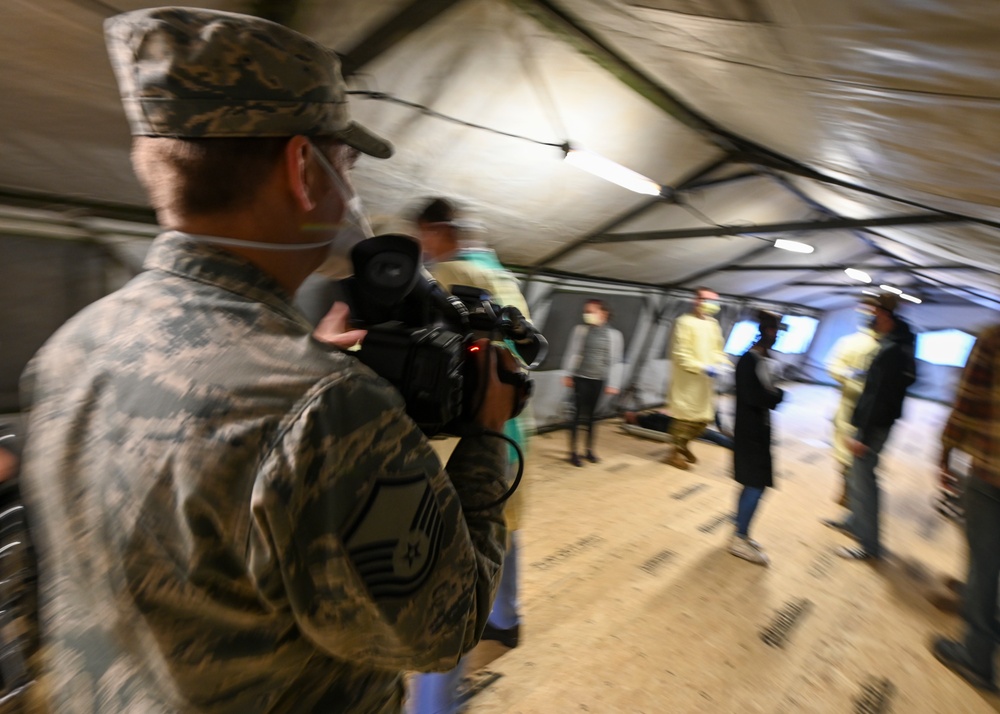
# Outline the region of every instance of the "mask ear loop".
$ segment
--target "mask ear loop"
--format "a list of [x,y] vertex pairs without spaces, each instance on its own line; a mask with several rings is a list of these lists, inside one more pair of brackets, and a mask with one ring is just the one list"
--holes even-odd
[[365,212],[360,197],[347,183],[333,166],[325,155],[311,139],[309,142],[312,147],[318,161],[336,185],[345,203],[345,208],[350,220],[367,239],[373,237],[373,230]]

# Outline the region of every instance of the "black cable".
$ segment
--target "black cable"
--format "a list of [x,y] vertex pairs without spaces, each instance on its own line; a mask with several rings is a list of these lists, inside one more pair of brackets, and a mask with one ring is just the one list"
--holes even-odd
[[515,477],[509,489],[500,497],[496,500],[486,505],[474,508],[465,508],[465,512],[474,513],[492,509],[502,504],[512,496],[520,484],[523,474],[525,463],[523,451],[514,439],[500,432],[484,429],[475,433],[478,435],[484,435],[491,436],[502,439],[510,444],[512,448],[516,451],[518,458],[518,469]]
[[381,91],[363,90],[349,90],[347,94],[380,101],[385,101],[401,105],[416,110],[425,115],[440,119],[471,128],[482,130],[498,135],[530,142],[539,145],[565,149],[567,142],[548,142],[521,135],[503,131],[443,114],[424,105],[397,97]]

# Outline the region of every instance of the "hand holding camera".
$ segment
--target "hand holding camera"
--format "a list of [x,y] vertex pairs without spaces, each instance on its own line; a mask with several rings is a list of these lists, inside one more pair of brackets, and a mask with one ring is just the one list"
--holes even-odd
[[[477,287],[453,286],[450,296],[421,267],[419,244],[407,236],[389,234],[362,241],[351,251],[355,275],[341,282],[349,299],[352,326],[368,330],[361,349],[356,353],[359,359],[395,386],[403,396],[409,414],[428,437],[441,432],[461,436],[480,431],[486,421],[501,429],[504,422],[520,413],[532,392],[533,383],[521,365],[530,367],[543,361],[548,342],[515,307],[495,304],[489,293]],[[512,345],[521,363],[511,350],[496,343]]]

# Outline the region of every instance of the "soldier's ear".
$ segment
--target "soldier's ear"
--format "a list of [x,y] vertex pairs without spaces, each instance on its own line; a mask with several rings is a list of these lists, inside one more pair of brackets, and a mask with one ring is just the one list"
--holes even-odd
[[316,160],[312,156],[312,152],[316,150],[306,137],[300,135],[292,137],[285,147],[283,164],[288,187],[297,206],[302,212],[308,212],[316,208],[319,175],[320,169]]

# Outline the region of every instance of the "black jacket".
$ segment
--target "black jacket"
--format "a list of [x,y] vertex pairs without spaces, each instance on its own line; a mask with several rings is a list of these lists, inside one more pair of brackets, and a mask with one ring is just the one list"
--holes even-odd
[[771,434],[770,411],[783,400],[783,391],[768,380],[762,382],[760,368],[763,357],[753,350],[749,350],[738,361],[735,374],[736,394],[736,408],[734,432],[734,478],[741,484],[757,488],[773,487],[773,465],[771,451]]
[[863,391],[858,400],[851,422],[858,430],[857,439],[863,444],[868,444],[867,440],[872,430],[890,428],[901,415],[906,392],[916,379],[915,336],[907,322],[896,315],[894,330],[880,340],[880,348],[870,365]]

